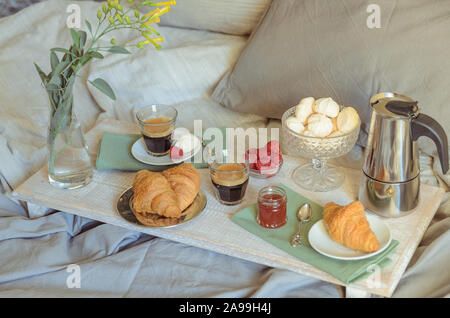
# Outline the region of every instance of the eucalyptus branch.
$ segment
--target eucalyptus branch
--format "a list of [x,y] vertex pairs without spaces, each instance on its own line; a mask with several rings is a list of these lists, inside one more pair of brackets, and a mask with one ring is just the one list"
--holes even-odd
[[[71,135],[67,138],[63,148],[57,151],[55,140],[60,133],[65,133],[70,125],[72,119],[73,97],[73,87],[76,77],[80,77],[114,100],[116,98],[113,90],[106,81],[100,78],[93,80],[78,75],[78,71],[93,59],[101,59],[105,57],[98,51],[107,51],[111,53],[126,54],[131,53],[124,47],[137,47],[141,49],[151,43],[157,50],[161,46],[155,42],[162,41],[162,37],[151,38],[152,34],[160,35],[149,24],[158,22],[160,16],[170,11],[170,6],[175,5],[175,0],[159,2],[147,0],[139,1],[135,5],[133,0],[127,0],[129,5],[124,9],[121,4],[122,0],[108,0],[97,10],[97,24],[94,29],[89,21],[84,20],[90,34],[89,42],[87,33],[81,30],[69,29],[73,42],[69,49],[61,48],[54,48],[50,50],[50,59],[51,71],[47,74],[34,62],[35,67],[49,98],[51,107],[51,117],[48,136],[49,150],[49,173],[54,174],[55,160],[62,153],[71,142]],[[127,44],[120,46],[116,46],[114,37],[110,40],[111,46],[98,45],[99,41],[112,32],[120,29],[131,29],[139,33],[144,39],[136,44]],[[143,16],[138,10],[146,6],[153,10]],[[57,53],[63,54],[59,58]],[[134,10],[134,16],[130,15]]]
[[[121,3],[126,1],[116,0],[107,0],[99,9],[97,13],[97,24],[94,30],[87,19],[86,24],[89,30],[90,38],[88,45],[86,45],[87,35],[85,31],[70,29],[73,42],[72,46],[68,49],[58,48],[51,49],[51,59],[52,69],[50,73],[46,74],[35,64],[37,70],[45,87],[48,91],[51,102],[55,109],[61,106],[60,103],[63,99],[70,77],[74,75],[93,58],[105,58],[99,51],[107,51],[111,53],[127,54],[131,53],[124,47],[136,47],[142,49],[151,44],[158,49],[162,46],[155,42],[162,42],[162,37],[152,38],[151,35],[158,35],[160,34],[149,25],[158,22],[160,16],[170,11],[170,7],[176,4],[175,0],[159,2],[147,0],[139,1],[135,4],[133,0],[127,0],[128,6],[123,7]],[[110,41],[113,46],[107,46],[97,45],[98,42],[106,36],[118,30],[129,29],[140,33],[143,38],[141,41],[135,44],[127,44],[120,46],[116,46],[114,37]],[[114,93],[111,87],[103,80],[99,78],[89,82],[102,92],[109,96],[110,98],[115,99]],[[143,15],[138,10],[144,7],[148,7],[151,11]],[[64,55],[60,61],[55,52],[64,53]],[[130,15],[134,10],[134,16]],[[106,21],[110,23],[105,25]]]

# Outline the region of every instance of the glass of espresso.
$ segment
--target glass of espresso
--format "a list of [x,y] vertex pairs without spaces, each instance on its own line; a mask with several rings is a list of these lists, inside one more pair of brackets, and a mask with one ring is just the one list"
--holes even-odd
[[163,105],[150,105],[152,106],[145,107],[139,110],[136,115],[146,147],[148,153],[153,156],[162,156],[167,155],[172,144],[172,137],[177,116],[177,110],[171,106]]
[[210,176],[219,202],[226,205],[235,205],[240,203],[243,201],[249,178],[249,166],[248,162],[240,163],[227,162],[223,160],[214,159],[210,164]]

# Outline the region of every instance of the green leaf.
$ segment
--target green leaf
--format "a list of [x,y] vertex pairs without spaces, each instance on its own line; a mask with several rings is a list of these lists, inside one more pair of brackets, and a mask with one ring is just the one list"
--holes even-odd
[[90,33],[92,34],[92,27],[89,21],[87,20],[85,20],[85,23]]
[[130,52],[126,49],[122,47],[118,46],[112,46],[108,51],[112,53],[123,54],[131,54],[131,52]]
[[72,63],[69,61],[63,61],[59,63],[52,72],[51,74],[51,78],[49,82],[49,84],[55,84],[60,86],[61,85],[61,81],[60,74]]
[[57,85],[52,83],[50,83],[46,86],[46,90],[49,91],[53,92],[55,91],[59,91],[60,89],[61,88]]
[[98,52],[94,51],[87,53],[89,54],[93,57],[95,58],[102,59],[104,58],[104,56]]
[[68,80],[67,84],[65,88],[65,91],[62,97],[63,100],[67,100],[71,95],[73,92],[73,86],[75,82],[76,76],[74,75],[72,75]]
[[82,58],[81,56],[80,62],[79,62],[81,66],[83,66],[89,62],[92,58],[92,56],[88,54],[84,55]]
[[80,44],[80,49],[82,49],[86,43],[86,41],[87,35],[85,31],[79,31],[80,38],[79,42],[80,40],[79,46]]
[[63,61],[65,62],[61,62],[57,65],[52,73],[54,75],[59,75],[72,63],[69,61]]
[[71,54],[72,53],[68,50],[64,48],[53,48],[49,51],[55,52],[59,52]]
[[70,48],[70,52],[74,55],[72,56],[79,56],[77,54],[77,50],[75,46],[72,45]]
[[35,62],[34,65],[40,77],[43,84],[46,85],[48,80],[48,77],[47,76],[42,70]]
[[51,78],[47,85],[47,87],[52,87],[52,91],[53,89],[53,85],[60,87],[62,83],[62,79],[60,75],[58,74],[53,74]]
[[100,78],[98,78],[93,81],[88,80],[89,84],[90,83],[99,90],[113,100],[116,100],[116,97],[113,90],[106,81]]
[[57,105],[56,109],[50,121],[50,133],[48,137],[51,141],[55,139],[57,134],[61,129],[65,129],[70,123],[70,114],[71,116],[73,97],[71,96],[67,100],[62,102],[62,103]]
[[75,29],[71,28],[70,30],[72,38],[76,48],[79,49],[80,49],[80,36],[79,34]]
[[52,70],[54,70],[59,63],[60,63],[58,58],[56,54],[52,51],[51,50],[50,57],[50,62]]

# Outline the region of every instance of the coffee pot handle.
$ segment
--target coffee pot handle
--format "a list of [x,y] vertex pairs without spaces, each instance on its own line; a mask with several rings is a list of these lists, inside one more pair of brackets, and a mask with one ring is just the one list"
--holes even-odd
[[443,174],[446,174],[449,168],[448,143],[447,136],[442,126],[435,120],[429,116],[424,114],[420,113],[416,118],[412,120],[412,137],[415,142],[419,137],[424,136],[431,138],[436,145],[440,161]]

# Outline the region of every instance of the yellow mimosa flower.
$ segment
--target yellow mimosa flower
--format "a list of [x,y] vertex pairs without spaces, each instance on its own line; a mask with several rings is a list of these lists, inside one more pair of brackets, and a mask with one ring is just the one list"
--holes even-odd
[[147,38],[147,41],[143,41],[147,43],[152,43],[155,47],[155,48],[159,49],[162,47],[157,43],[155,42],[162,42],[163,40],[163,38],[162,37],[156,38],[154,39],[147,35],[148,34],[143,33],[142,35],[146,38]]
[[176,1],[174,0],[171,1],[161,2],[150,4],[150,6],[157,6],[172,5],[176,5]]
[[154,23],[158,23],[160,22],[160,18],[159,17],[153,18],[152,18],[142,24],[145,26],[149,26],[147,25]]
[[170,11],[171,9],[169,5],[168,5],[166,6],[165,6],[157,12],[154,16],[154,17],[158,17]]
[[143,20],[144,19],[154,14],[159,12],[161,10],[158,8],[154,9],[156,10],[150,11],[143,16]]
[[144,32],[141,34],[149,40],[151,40],[151,37],[149,36]]
[[152,34],[152,32],[155,34],[159,36],[160,34],[159,32],[150,26],[146,25],[142,25],[144,26],[148,29],[152,31],[151,32],[149,31],[143,31],[146,33],[150,35]]

